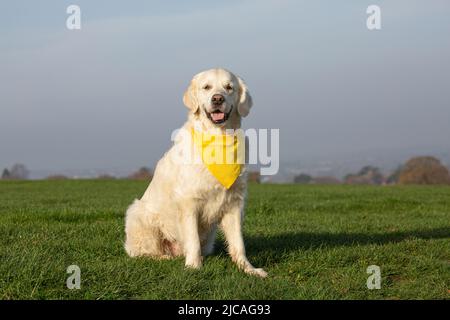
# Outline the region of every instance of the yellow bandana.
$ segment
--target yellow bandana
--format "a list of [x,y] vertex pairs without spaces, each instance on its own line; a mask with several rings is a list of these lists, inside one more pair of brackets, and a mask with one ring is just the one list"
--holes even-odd
[[239,134],[229,135],[218,135],[200,132],[192,129],[192,138],[194,142],[194,147],[201,151],[201,158],[203,162],[212,175],[227,189],[231,187],[240,174],[242,165],[244,163],[245,155],[244,143],[242,143],[244,136]]

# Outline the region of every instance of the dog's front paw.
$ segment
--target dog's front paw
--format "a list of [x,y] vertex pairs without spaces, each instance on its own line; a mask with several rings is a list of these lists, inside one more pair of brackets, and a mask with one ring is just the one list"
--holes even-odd
[[201,268],[202,264],[202,260],[201,257],[197,257],[195,258],[187,258],[185,263],[185,267],[188,268],[193,269],[197,269]]
[[248,274],[249,274],[261,277],[262,278],[266,278],[268,275],[268,273],[261,268],[250,268],[252,269],[247,269],[244,271]]

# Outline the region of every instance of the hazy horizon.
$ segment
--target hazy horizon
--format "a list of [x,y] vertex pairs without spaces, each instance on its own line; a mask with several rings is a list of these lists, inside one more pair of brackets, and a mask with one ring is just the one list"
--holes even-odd
[[[348,1],[344,3],[329,1],[233,1],[224,3],[172,1],[134,1],[131,5],[118,1],[42,1],[36,3],[20,0],[0,4],[0,170],[18,162],[23,163],[33,172],[52,170],[55,174],[65,170],[109,169],[126,170],[143,166],[153,167],[170,145],[170,134],[186,120],[187,110],[182,103],[182,96],[193,74],[212,67],[226,67],[246,80],[255,103],[250,116],[244,120],[244,128],[280,128],[280,163],[302,163],[315,159],[336,160],[361,156],[380,150],[396,150],[428,150],[448,156],[450,148],[450,3],[444,0],[428,1]],[[82,12],[82,29],[77,31],[66,30],[66,7],[71,4],[80,5]],[[380,5],[382,12],[382,30],[370,31],[366,28],[366,7],[371,4]]]

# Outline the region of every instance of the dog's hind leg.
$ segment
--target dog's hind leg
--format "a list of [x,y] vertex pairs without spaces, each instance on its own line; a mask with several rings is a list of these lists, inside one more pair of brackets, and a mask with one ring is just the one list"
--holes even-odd
[[165,258],[165,254],[162,242],[162,235],[159,227],[151,223],[151,219],[148,219],[149,213],[145,212],[146,209],[144,203],[139,200],[135,200],[133,204],[128,209],[126,213],[126,225],[125,230],[126,234],[125,249],[129,256],[133,257],[140,256],[150,256],[156,258]]

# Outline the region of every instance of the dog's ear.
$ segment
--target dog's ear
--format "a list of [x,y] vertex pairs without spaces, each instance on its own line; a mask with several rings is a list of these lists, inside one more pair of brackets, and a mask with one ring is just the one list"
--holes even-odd
[[238,78],[239,86],[239,101],[237,109],[239,114],[243,117],[245,117],[248,115],[253,104],[252,98],[245,83],[241,78],[237,77]]
[[183,96],[183,103],[184,103],[186,107],[190,109],[192,113],[196,113],[199,107],[198,100],[197,101],[196,91],[197,91],[195,79],[191,80],[191,81],[189,86],[185,92]]

